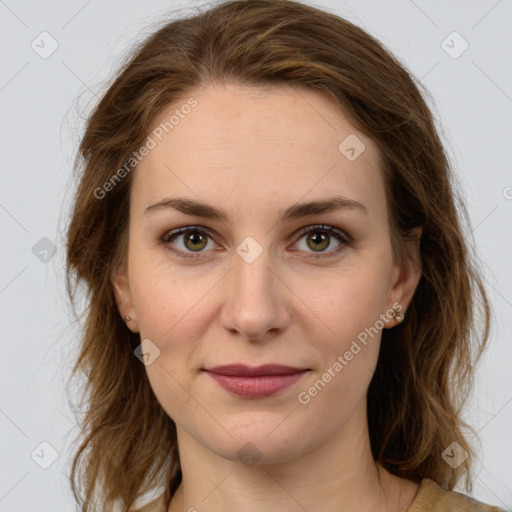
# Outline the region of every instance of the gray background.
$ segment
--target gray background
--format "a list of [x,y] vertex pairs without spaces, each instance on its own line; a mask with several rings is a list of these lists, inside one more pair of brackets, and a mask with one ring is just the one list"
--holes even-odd
[[[0,309],[3,332],[0,380],[0,511],[76,510],[68,482],[72,441],[78,430],[64,390],[79,332],[73,324],[65,292],[63,237],[73,182],[72,163],[85,116],[128,47],[150,31],[152,23],[161,21],[165,12],[185,6],[190,13],[203,3],[156,1],[149,2],[84,0],[32,2],[25,0],[0,0],[0,49],[1,169],[0,212],[2,243],[0,274]],[[446,1],[409,0],[344,2],[323,0],[316,3],[358,24],[382,41],[430,90],[437,122],[466,196],[473,234],[483,266],[495,317],[488,350],[479,369],[477,382],[464,416],[480,435],[474,497],[512,510],[512,392],[511,379],[512,285],[511,254],[512,178],[510,158],[512,127],[512,0]],[[53,44],[59,47],[48,56]]]

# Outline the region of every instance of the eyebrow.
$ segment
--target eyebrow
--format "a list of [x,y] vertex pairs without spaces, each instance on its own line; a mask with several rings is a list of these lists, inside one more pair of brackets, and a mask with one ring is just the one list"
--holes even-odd
[[[327,213],[338,210],[353,210],[368,214],[367,208],[359,202],[342,196],[336,196],[331,198],[293,205],[281,212],[278,222],[283,222],[311,215]],[[188,215],[228,222],[229,218],[225,210],[196,200],[185,198],[174,197],[164,199],[147,207],[144,212],[144,215],[171,208]]]

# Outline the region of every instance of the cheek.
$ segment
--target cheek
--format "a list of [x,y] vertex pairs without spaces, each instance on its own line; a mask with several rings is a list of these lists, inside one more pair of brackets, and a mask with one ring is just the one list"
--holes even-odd
[[185,421],[194,409],[191,396],[188,391],[192,391],[190,385],[194,351],[199,347],[205,318],[202,298],[209,287],[205,288],[201,280],[196,277],[187,278],[187,274],[183,272],[179,278],[170,273],[168,268],[154,265],[143,267],[145,271],[133,274],[137,284],[134,295],[134,301],[141,340],[149,339],[158,347],[159,355],[146,369],[149,381],[157,399],[168,415],[175,421],[181,422]]
[[322,322],[328,326],[329,330],[324,329],[324,336],[316,337],[316,348],[318,356],[316,370],[302,386],[297,397],[298,402],[307,408],[312,424],[319,423],[325,411],[329,410],[334,427],[345,423],[365,397],[378,360],[383,323],[379,316],[384,313],[384,296],[378,294],[379,289],[373,278],[363,279],[354,274],[350,279],[340,280],[338,285],[329,289],[332,297],[328,299],[319,295],[314,297]]
[[160,255],[151,254],[150,250],[146,254],[142,252],[134,255],[131,261],[130,285],[139,328],[142,337],[153,339],[161,343],[170,338],[174,337],[174,333],[190,323],[189,318],[201,311],[202,301],[205,295],[214,283],[214,276],[206,273],[201,274],[198,269],[181,269],[176,266],[171,266],[167,260]]
[[[387,289],[386,258],[373,258],[327,271],[311,270],[308,275],[290,274],[286,280],[294,294],[282,290],[293,307],[289,329],[302,338],[301,347],[305,353],[310,354],[315,371],[300,390],[308,394],[313,407],[321,406],[338,407],[336,414],[346,415],[365,394],[377,361],[381,334],[375,326],[385,308]],[[194,359],[194,352],[201,349],[206,330],[220,313],[225,297],[218,286],[223,273],[199,267],[183,269],[151,260],[149,250],[144,257],[143,251],[138,255],[134,254],[130,262],[133,271],[130,280],[141,338],[153,340],[160,349],[160,356],[157,363],[147,367],[148,377],[159,401],[171,417],[186,409],[190,396],[182,391],[189,388],[192,366],[199,361]],[[215,346],[207,347],[209,355],[214,359]],[[340,400],[347,406],[339,408]]]
[[365,396],[378,360],[383,322],[380,315],[385,314],[387,294],[387,275],[381,270],[387,268],[384,260],[381,265],[368,264],[341,270],[317,287],[311,287],[308,297],[308,306],[318,314],[319,320],[315,323],[320,326],[322,335],[310,333],[315,342],[319,363],[315,371],[301,389],[302,397],[298,397],[299,402],[319,412],[325,407],[333,410],[333,418],[342,423]]
[[297,295],[307,298],[306,305],[317,315],[317,322],[329,341],[328,344],[340,351],[349,346],[352,339],[374,327],[385,310],[388,297],[388,285],[387,276],[381,271],[368,265],[359,267],[353,267],[335,272],[327,278],[316,282],[314,287],[305,284],[297,291]]

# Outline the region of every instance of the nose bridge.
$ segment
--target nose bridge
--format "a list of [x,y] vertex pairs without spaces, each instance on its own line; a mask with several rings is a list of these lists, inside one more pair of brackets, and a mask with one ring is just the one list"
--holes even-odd
[[235,254],[233,254],[234,276],[234,280],[245,289],[249,289],[254,288],[255,292],[260,286],[263,290],[270,285],[270,277],[272,274],[269,268],[272,264],[271,257],[271,252],[268,247],[269,243],[269,237],[265,238],[263,233],[257,236],[258,240],[252,236],[246,236],[235,248]]
[[[264,299],[268,301],[273,293],[272,286],[273,274],[270,269],[271,264],[269,250],[261,248],[261,252],[250,246],[248,251],[244,255],[240,255],[244,247],[241,243],[237,250],[237,255],[234,259],[234,267],[233,278],[235,282],[235,291],[242,294],[241,299],[245,300],[246,296],[256,295],[259,300]],[[246,251],[248,246],[244,245]]]
[[230,274],[230,281],[224,303],[223,324],[225,328],[238,331],[245,337],[255,339],[262,337],[269,329],[283,328],[287,321],[286,294],[282,284],[276,277],[273,272],[270,252],[252,238],[248,236],[236,249],[233,261],[234,268]]

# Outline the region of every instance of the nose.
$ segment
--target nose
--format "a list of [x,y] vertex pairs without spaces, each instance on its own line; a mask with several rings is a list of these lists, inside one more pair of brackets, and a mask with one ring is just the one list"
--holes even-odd
[[291,315],[291,308],[290,301],[293,294],[280,277],[271,267],[271,262],[267,251],[263,250],[262,254],[250,263],[236,254],[233,263],[234,267],[228,275],[221,317],[222,326],[232,334],[238,334],[240,338],[248,340],[260,340],[271,338],[285,330],[290,323]]

